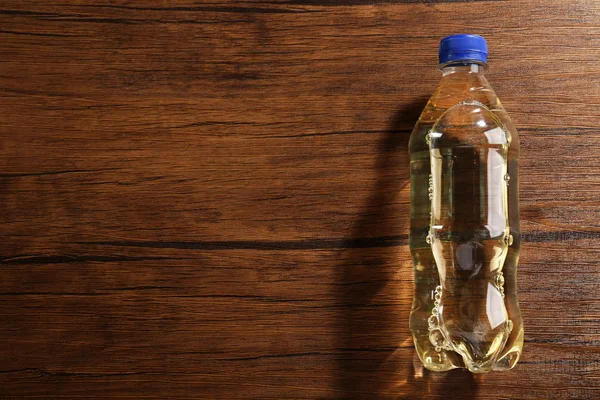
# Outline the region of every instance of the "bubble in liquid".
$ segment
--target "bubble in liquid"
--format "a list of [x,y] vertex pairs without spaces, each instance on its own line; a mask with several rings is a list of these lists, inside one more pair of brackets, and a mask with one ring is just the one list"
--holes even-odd
[[504,176],[504,180],[506,184],[507,185],[508,185],[510,180],[510,176],[509,174],[505,174]]
[[444,338],[440,330],[432,330],[429,334],[429,338],[432,345],[436,346],[436,352],[438,347],[442,348],[444,345]]
[[429,175],[428,186],[428,196],[429,200],[432,200],[433,198],[433,190],[434,192],[433,183],[433,178],[431,174]]
[[428,235],[427,235],[426,239],[426,243],[429,244],[433,243],[432,242],[432,239],[430,234]]
[[438,318],[434,315],[431,315],[428,319],[428,325],[430,330],[432,330],[438,328],[439,324]]
[[509,234],[504,236],[504,240],[507,245],[510,246],[513,244],[514,240],[513,235]]

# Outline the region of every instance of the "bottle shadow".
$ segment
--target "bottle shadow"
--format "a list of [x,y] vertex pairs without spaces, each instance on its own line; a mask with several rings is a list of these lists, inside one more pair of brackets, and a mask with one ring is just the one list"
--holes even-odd
[[425,370],[416,355],[409,327],[409,316],[412,302],[413,286],[412,262],[408,248],[409,214],[409,165],[408,144],[411,131],[428,99],[420,98],[401,108],[395,115],[377,149],[376,180],[368,199],[352,229],[348,248],[341,251],[337,280],[339,291],[337,295],[340,302],[339,335],[337,339],[338,355],[339,388],[343,398],[385,398],[414,399],[437,394],[446,396],[456,393],[464,400],[474,399],[477,393],[477,385],[473,374],[463,370],[435,373]]

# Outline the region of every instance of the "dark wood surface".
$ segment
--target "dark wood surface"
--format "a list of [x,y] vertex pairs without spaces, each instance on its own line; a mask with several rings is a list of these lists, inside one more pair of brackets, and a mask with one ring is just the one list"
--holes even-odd
[[[600,3],[596,1],[314,1],[310,0],[214,2],[188,1],[4,1],[0,6],[0,398],[339,399],[343,398],[456,399],[600,399],[600,130]],[[523,359],[513,371],[477,377],[463,371],[429,373],[416,361],[407,323],[412,297],[412,270],[407,243],[409,206],[407,144],[410,131],[439,77],[436,54],[440,37],[462,31],[485,34],[490,46],[490,80],[521,133],[521,200],[524,241],[518,281],[526,331]]]

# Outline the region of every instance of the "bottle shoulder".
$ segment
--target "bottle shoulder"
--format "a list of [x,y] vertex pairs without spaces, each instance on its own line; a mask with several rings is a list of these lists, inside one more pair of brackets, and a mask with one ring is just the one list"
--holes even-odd
[[460,75],[443,76],[433,94],[424,108],[412,132],[409,143],[409,152],[411,153],[427,149],[426,136],[437,120],[450,108],[464,101],[476,101],[492,111],[504,125],[511,137],[511,144],[513,156],[518,156],[519,139],[517,130],[492,87],[482,74],[468,74]]

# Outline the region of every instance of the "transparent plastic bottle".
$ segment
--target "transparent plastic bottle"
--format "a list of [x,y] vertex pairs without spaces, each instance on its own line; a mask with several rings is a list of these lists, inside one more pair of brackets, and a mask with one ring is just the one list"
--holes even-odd
[[417,354],[427,369],[438,371],[467,367],[471,372],[482,373],[513,368],[520,357],[523,343],[523,325],[517,297],[516,276],[520,244],[518,188],[519,137],[511,121],[484,75],[487,59],[487,46],[484,38],[476,35],[454,35],[441,40],[439,53],[442,78],[422,113],[411,135],[409,144],[411,201],[410,246],[414,267],[415,291],[410,323]]

